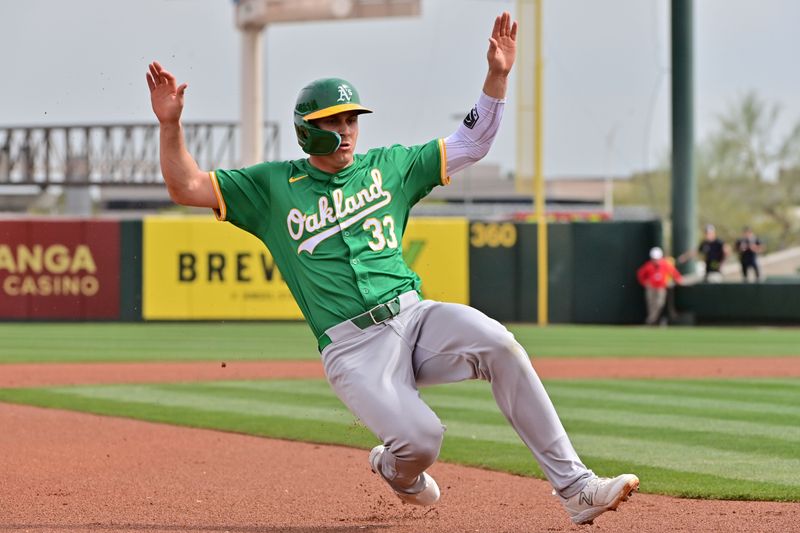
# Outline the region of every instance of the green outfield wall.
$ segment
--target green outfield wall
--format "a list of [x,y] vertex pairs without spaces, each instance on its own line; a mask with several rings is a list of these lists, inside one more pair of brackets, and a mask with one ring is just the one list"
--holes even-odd
[[676,304],[679,310],[685,313],[687,322],[698,324],[742,324],[749,323],[800,325],[800,282],[782,282],[775,283],[706,283],[678,288],[676,292]]
[[[576,222],[548,224],[548,307],[549,321],[556,323],[641,323],[644,317],[643,291],[636,281],[636,270],[647,259],[649,248],[661,242],[661,227],[658,221],[644,222]],[[538,321],[537,305],[538,291],[537,225],[529,223],[513,224],[515,239],[512,245],[509,239],[492,241],[475,237],[485,234],[506,234],[509,230],[487,229],[504,223],[471,222],[470,258],[470,304],[499,320],[525,322]]]
[[142,225],[141,220],[127,220],[119,222],[120,247],[120,269],[119,274],[120,302],[119,317],[120,321],[137,321],[142,319],[142,265],[143,261],[142,246]]
[[[302,318],[267,250],[250,235],[207,217],[154,217],[132,220],[30,218],[0,221],[0,320],[298,320]],[[469,304],[503,322],[537,322],[538,236],[536,224],[527,222],[469,221],[462,218],[411,218],[403,242],[404,258],[422,278],[422,291],[426,298]],[[649,248],[663,242],[660,222],[573,221],[548,224],[549,321],[554,323],[639,324],[645,319],[643,291],[636,281],[636,269],[647,260]],[[800,282],[751,284],[703,284],[676,288],[676,303],[685,323],[800,323]]]

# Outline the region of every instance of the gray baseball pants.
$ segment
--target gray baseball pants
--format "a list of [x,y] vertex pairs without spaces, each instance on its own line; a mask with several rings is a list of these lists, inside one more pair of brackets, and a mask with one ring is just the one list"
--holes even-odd
[[445,428],[435,413],[421,399],[417,387],[473,379],[484,379],[491,383],[493,395],[500,409],[538,461],[549,481],[560,495],[567,498],[579,492],[593,473],[584,466],[575,451],[540,380],[523,348],[503,325],[470,306],[426,300],[421,301],[413,290],[400,296],[401,312],[392,319],[362,330],[347,320],[325,331],[333,342],[321,352],[327,378],[337,396],[387,447],[380,466],[381,474],[395,489],[413,488],[419,475],[434,463],[439,453]]

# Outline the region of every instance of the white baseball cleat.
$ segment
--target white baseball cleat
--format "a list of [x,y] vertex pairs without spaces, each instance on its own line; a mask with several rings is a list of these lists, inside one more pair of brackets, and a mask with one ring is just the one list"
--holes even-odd
[[[415,486],[422,485],[422,489],[413,493],[405,492],[395,489],[390,486],[395,494],[403,501],[409,504],[423,506],[428,506],[437,502],[440,496],[440,491],[438,486],[434,479],[424,471]],[[383,478],[379,468],[380,461],[385,449],[385,445],[378,445],[373,448],[369,455],[369,460],[372,471],[379,474]]]
[[579,493],[569,498],[558,497],[574,524],[591,524],[594,519],[604,512],[611,510],[616,510],[620,503],[627,501],[631,494],[639,488],[639,479],[634,474],[625,474],[612,478],[605,478],[593,476]]

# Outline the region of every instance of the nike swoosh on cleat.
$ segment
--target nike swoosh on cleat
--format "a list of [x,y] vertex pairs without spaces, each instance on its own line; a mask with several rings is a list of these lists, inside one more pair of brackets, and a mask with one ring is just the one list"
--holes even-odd
[[289,183],[293,183],[297,181],[301,180],[307,177],[307,175],[301,175],[303,176],[294,177],[290,177],[289,179]]

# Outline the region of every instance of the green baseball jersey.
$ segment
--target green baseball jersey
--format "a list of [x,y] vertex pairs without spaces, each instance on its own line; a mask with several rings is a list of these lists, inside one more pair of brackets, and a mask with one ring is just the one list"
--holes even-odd
[[217,170],[210,173],[219,204],[215,214],[219,220],[226,220],[258,237],[268,248],[307,321],[318,339],[326,329],[364,312],[406,291],[419,290],[421,279],[406,265],[402,255],[402,240],[410,208],[439,184],[447,184],[445,144],[442,138],[425,144],[411,147],[396,145],[355,155],[352,165],[333,175],[313,167],[307,159],[263,163],[238,170]]

